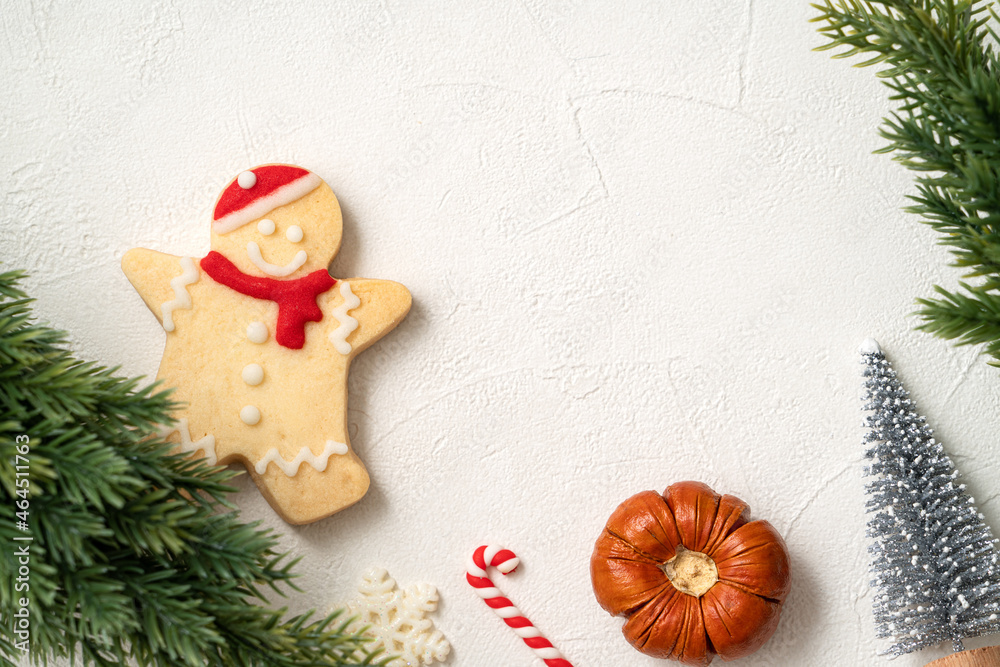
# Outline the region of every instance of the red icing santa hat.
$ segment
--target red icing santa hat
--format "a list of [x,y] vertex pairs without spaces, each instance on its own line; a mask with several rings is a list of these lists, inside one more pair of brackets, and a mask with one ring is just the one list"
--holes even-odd
[[295,166],[275,164],[262,166],[243,172],[226,187],[216,205],[213,218],[213,231],[220,234],[225,234],[265,215],[276,208],[295,201],[313,190],[321,184],[321,179],[307,170]]

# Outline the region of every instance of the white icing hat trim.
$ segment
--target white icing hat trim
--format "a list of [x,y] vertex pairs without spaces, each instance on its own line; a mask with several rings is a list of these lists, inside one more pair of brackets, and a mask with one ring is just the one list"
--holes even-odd
[[319,186],[322,181],[318,176],[310,172],[297,179],[278,188],[269,194],[254,201],[243,208],[232,212],[212,222],[213,231],[219,234],[224,234],[234,230],[260,217],[279,207],[292,202],[304,196]]

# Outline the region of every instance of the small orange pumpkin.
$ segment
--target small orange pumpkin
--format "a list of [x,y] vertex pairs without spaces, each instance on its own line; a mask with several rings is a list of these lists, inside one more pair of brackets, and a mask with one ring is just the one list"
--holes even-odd
[[720,496],[703,483],[687,481],[671,485],[662,495],[652,491],[641,492],[624,501],[612,514],[596,544],[591,560],[591,580],[598,602],[610,614],[627,618],[622,632],[634,648],[653,657],[674,659],[689,665],[708,665],[716,654],[728,661],[749,655],[761,647],[774,633],[790,584],[789,556],[783,539],[767,521],[751,521],[749,505],[731,495]]

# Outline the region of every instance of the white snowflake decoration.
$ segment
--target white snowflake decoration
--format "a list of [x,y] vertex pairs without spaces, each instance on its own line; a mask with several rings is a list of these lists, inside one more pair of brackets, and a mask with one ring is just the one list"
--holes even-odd
[[355,632],[365,626],[369,626],[365,634],[372,637],[371,649],[383,648],[387,654],[399,657],[388,663],[387,667],[408,667],[443,662],[447,657],[451,648],[449,642],[427,617],[428,613],[436,610],[439,598],[436,588],[428,584],[414,584],[401,591],[385,569],[375,568],[364,576],[358,588],[360,596],[347,606],[349,613],[359,618],[350,629]]

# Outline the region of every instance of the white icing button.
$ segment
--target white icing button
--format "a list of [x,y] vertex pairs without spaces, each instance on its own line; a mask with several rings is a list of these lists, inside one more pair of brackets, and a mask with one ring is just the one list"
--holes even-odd
[[257,178],[255,173],[251,171],[244,171],[238,175],[237,182],[240,187],[244,189],[249,189],[255,186],[257,181]]
[[264,380],[264,372],[262,367],[259,364],[253,363],[245,366],[242,372],[242,377],[245,383],[251,386],[257,386]]
[[243,422],[251,426],[255,425],[260,421],[261,415],[260,411],[256,406],[248,405],[242,408],[240,412],[240,416]]
[[258,222],[257,228],[260,233],[265,236],[274,233],[275,229],[275,224],[272,220],[268,219],[264,219]]
[[250,341],[257,344],[263,344],[268,338],[268,330],[265,324],[259,321],[254,321],[249,324],[247,328],[247,336]]
[[292,225],[287,229],[286,234],[286,238],[290,241],[294,243],[300,242],[303,238],[303,231],[300,227],[296,225]]

